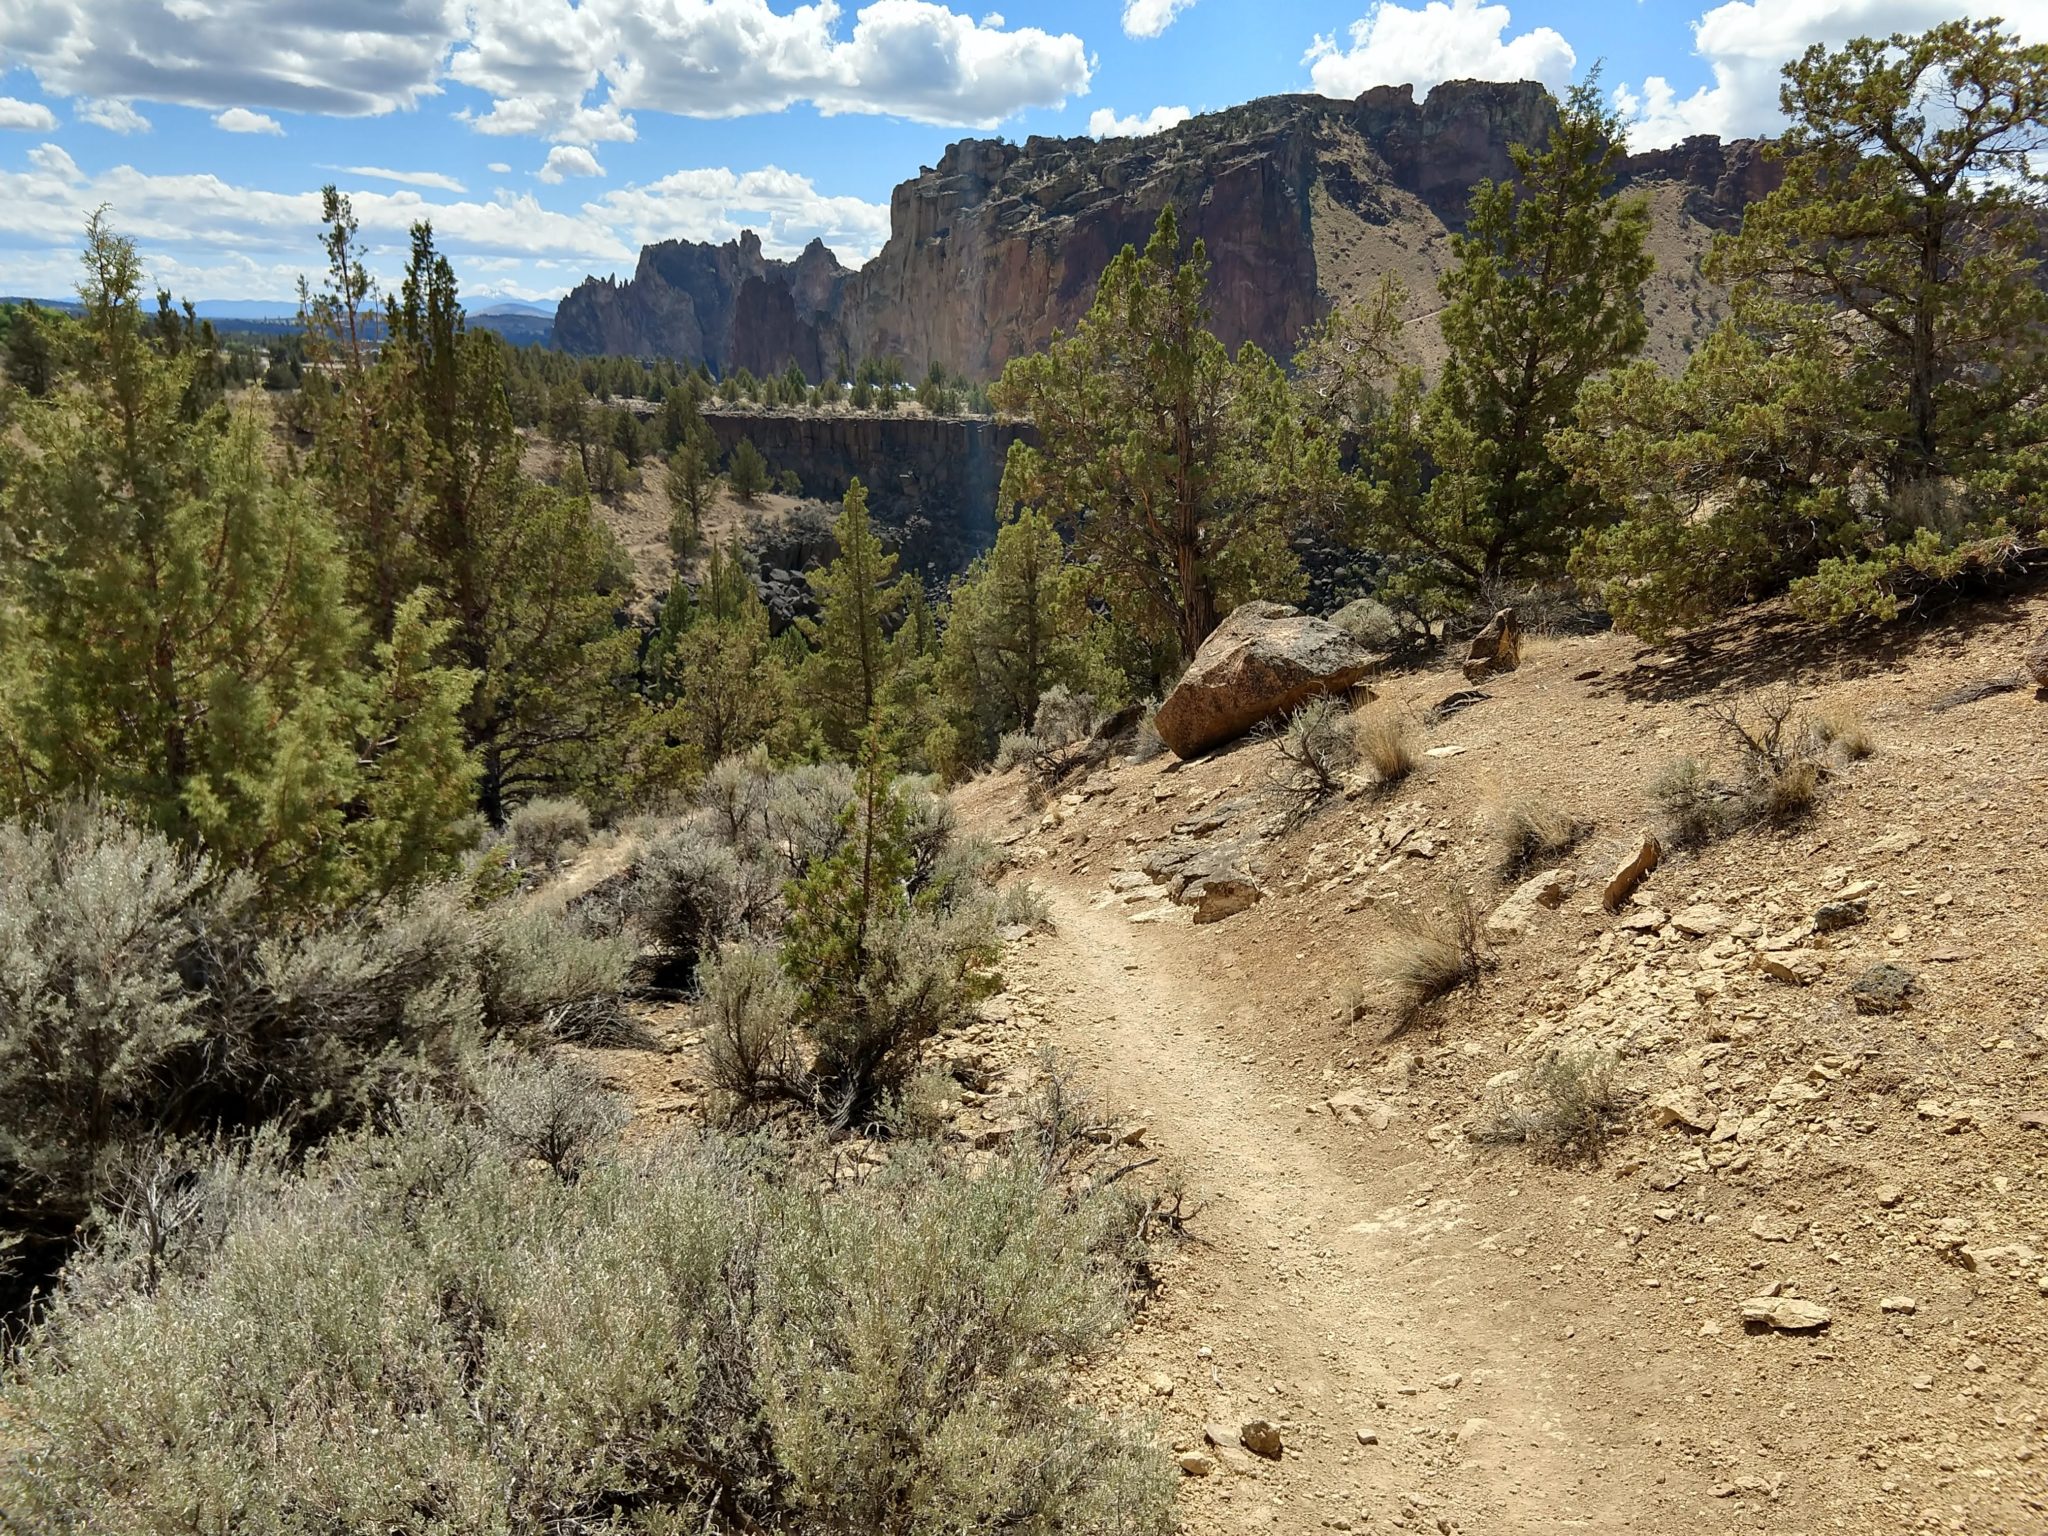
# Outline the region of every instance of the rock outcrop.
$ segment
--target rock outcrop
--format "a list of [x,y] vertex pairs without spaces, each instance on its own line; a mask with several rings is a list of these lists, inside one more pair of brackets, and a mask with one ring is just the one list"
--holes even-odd
[[[1408,286],[1417,360],[1433,363],[1435,290],[1475,181],[1510,175],[1509,145],[1544,140],[1556,107],[1537,83],[1442,83],[1418,103],[1410,87],[1379,87],[1348,103],[1312,95],[1267,97],[1140,139],[961,140],[891,196],[891,236],[875,259],[852,273],[816,241],[791,263],[766,259],[755,234],[716,247],[677,240],[646,248],[632,280],[589,279],[562,301],[554,334],[566,350],[666,356],[763,374],[795,361],[813,376],[843,358],[896,357],[918,372],[933,361],[965,377],[992,378],[1010,358],[1036,350],[1086,312],[1103,266],[1127,244],[1143,244],[1164,206],[1178,209],[1184,234],[1207,242],[1214,328],[1231,348],[1249,339],[1277,357],[1292,355],[1303,328],[1390,272]],[[1675,361],[1717,321],[1720,301],[1698,272],[1698,256],[1777,176],[1756,142],[1701,138],[1627,160],[1622,179],[1649,201],[1660,268],[1647,293],[1652,356]]]
[[1155,727],[1169,748],[1184,759],[1231,740],[1313,697],[1344,692],[1364,679],[1376,659],[1328,621],[1301,615],[1288,606],[1253,601],[1236,608],[1203,643],[1189,667],[1156,712]]

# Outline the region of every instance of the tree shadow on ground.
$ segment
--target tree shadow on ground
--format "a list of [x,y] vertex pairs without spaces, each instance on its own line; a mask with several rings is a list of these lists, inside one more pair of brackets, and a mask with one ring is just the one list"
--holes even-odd
[[1904,670],[1908,663],[1943,656],[1959,656],[1987,641],[1994,652],[2010,652],[2011,666],[1991,668],[1988,675],[2019,674],[2019,654],[2037,619],[2019,599],[2048,588],[2048,576],[2038,576],[1997,593],[1930,605],[1891,623],[1864,622],[1839,628],[1823,626],[1792,613],[1782,602],[1765,603],[1636,652],[1633,667],[1592,683],[1595,696],[1620,698],[1632,703],[1683,702],[1703,695],[1752,690],[1788,680],[1842,679]]

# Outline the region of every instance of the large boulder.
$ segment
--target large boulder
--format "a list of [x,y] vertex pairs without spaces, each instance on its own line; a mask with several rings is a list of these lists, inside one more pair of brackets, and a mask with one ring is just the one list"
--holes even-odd
[[1162,740],[1183,759],[1239,737],[1264,721],[1289,712],[1314,696],[1343,693],[1360,682],[1374,667],[1376,658],[1333,625],[1278,604],[1252,601],[1239,607],[1205,640],[1190,666],[1157,710],[1155,725]]

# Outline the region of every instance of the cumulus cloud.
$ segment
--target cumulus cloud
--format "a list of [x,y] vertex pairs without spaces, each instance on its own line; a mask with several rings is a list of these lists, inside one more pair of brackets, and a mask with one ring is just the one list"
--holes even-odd
[[[559,292],[588,272],[630,271],[641,245],[669,238],[724,241],[752,227],[771,255],[793,255],[815,236],[856,262],[872,255],[889,233],[887,206],[822,194],[809,179],[771,166],[741,173],[725,168],[679,171],[650,184],[616,188],[570,212],[547,209],[531,193],[500,193],[489,199],[436,197],[408,188],[350,193],[373,269],[388,284],[403,266],[411,224],[428,219],[459,273],[493,274],[490,287],[507,294],[520,282],[536,291]],[[299,274],[318,269],[319,193],[280,193],[242,186],[211,175],[156,175],[125,165],[88,176],[55,144],[31,150],[26,171],[0,171],[0,268],[19,291],[52,294],[68,292],[76,280],[80,234],[93,211],[105,205],[114,228],[135,239],[155,281],[182,295],[287,298]]]
[[[1707,63],[1713,82],[1681,97],[1665,76],[1651,76],[1638,87],[1621,86],[1614,91],[1615,104],[1626,121],[1631,145],[1640,149],[1664,147],[1697,133],[1730,137],[1769,134],[1784,126],[1778,98],[1782,67],[1816,42],[1837,45],[1856,37],[1918,32],[1957,16],[1957,7],[1940,0],[1734,0],[1706,11],[1694,24],[1695,54]],[[2008,26],[2031,42],[2048,41],[2048,8],[2035,4],[2007,6]]]
[[232,133],[283,136],[284,130],[276,120],[266,114],[255,112],[239,107],[234,107],[217,114],[214,119],[215,125],[224,131]]
[[512,168],[508,162],[490,162],[485,169],[491,173],[497,175],[511,174]]
[[1094,139],[1146,136],[1166,130],[1188,120],[1192,113],[1184,106],[1157,106],[1143,117],[1133,115],[1120,117],[1111,109],[1098,109],[1090,115],[1087,132]]
[[1173,23],[1181,12],[1191,7],[1196,0],[1125,0],[1122,15],[1122,26],[1126,35],[1135,38],[1155,38],[1163,34]]
[[464,184],[453,176],[433,171],[403,170],[372,166],[331,166],[325,168],[336,170],[348,176],[392,182],[396,184],[450,192],[459,194],[466,191]]
[[0,130],[13,130],[39,132],[54,132],[57,126],[55,115],[47,106],[9,97],[0,97]]
[[1538,80],[1556,92],[1568,87],[1577,63],[1574,50],[1556,30],[1542,26],[1509,37],[1512,20],[1508,6],[1472,0],[1430,0],[1417,10],[1382,0],[1348,29],[1349,47],[1340,46],[1335,36],[1318,35],[1306,55],[1314,88],[1323,95],[1349,99],[1376,85],[1413,84],[1420,93],[1451,79]]
[[542,167],[534,173],[536,179],[548,184],[557,184],[569,177],[601,177],[606,175],[601,164],[589,149],[579,145],[562,144],[551,149]]
[[149,131],[152,125],[149,120],[135,109],[129,101],[106,98],[94,98],[81,101],[74,108],[75,115],[82,121],[122,135]]
[[464,26],[464,0],[87,0],[11,0],[0,8],[0,57],[31,69],[47,92],[127,101],[141,99],[211,109],[240,105],[344,116],[374,115],[416,105],[434,91],[443,60]]
[[[939,124],[991,126],[1029,106],[1055,106],[1086,91],[1092,70],[1080,38],[958,13],[936,0],[871,0],[850,14],[830,0],[375,0],[14,0],[0,9],[0,62],[29,68],[47,92],[111,103],[151,100],[216,110],[237,107],[363,117],[416,107],[448,78],[486,94],[490,106],[468,116],[480,130],[585,144],[633,139],[635,109],[711,118],[774,111],[802,101],[832,112],[886,113]],[[1138,6],[1175,10],[1185,0],[1132,0]]]
[[1092,71],[1079,37],[1007,26],[998,14],[977,20],[929,0],[870,0],[843,30],[841,8],[830,0],[778,12],[761,0],[497,0],[476,10],[473,33],[450,59],[451,77],[492,97],[492,106],[473,121],[484,132],[540,135],[571,144],[633,138],[635,110],[711,118],[770,112],[808,101],[826,113],[880,113],[940,124],[991,126],[1029,106],[1054,106],[1086,91]]

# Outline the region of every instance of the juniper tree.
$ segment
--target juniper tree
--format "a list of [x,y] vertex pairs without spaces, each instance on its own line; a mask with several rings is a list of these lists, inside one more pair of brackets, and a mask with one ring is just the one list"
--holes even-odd
[[866,488],[856,479],[848,487],[834,531],[838,554],[828,565],[807,575],[820,609],[818,618],[799,620],[799,629],[811,648],[800,669],[799,682],[805,706],[829,747],[850,758],[885,707],[894,701],[904,656],[891,641],[892,632],[908,601],[914,578],[897,578],[897,556],[885,550],[868,517]]

